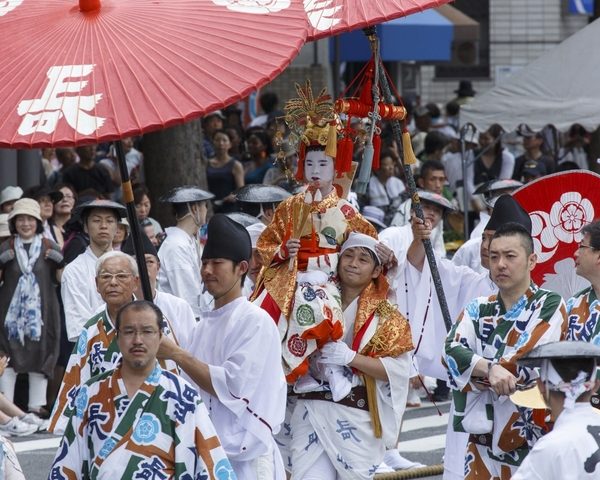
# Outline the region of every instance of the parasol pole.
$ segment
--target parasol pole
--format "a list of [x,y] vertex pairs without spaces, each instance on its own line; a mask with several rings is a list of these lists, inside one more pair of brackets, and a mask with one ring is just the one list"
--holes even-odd
[[[424,239],[423,243],[430,268],[432,278],[437,295],[445,326],[448,332],[452,326],[452,322],[449,311],[434,254],[432,245],[430,239]],[[424,221],[424,216],[413,175],[410,165],[403,161],[403,168],[410,196],[411,196],[413,208],[417,217]],[[394,100],[392,95],[387,77],[383,69],[381,60],[378,55],[375,63],[376,71],[379,71],[379,78],[385,103],[393,104]],[[375,27],[371,26],[363,30],[369,41],[373,52],[379,52],[379,40],[376,33]],[[399,120],[391,120],[395,140],[399,146],[403,144],[402,139],[402,129]]]
[[153,302],[152,292],[150,284],[145,259],[144,251],[141,238],[141,232],[135,209],[133,191],[125,159],[125,155],[123,149],[121,141],[117,139],[115,146],[122,184],[123,200],[126,204],[127,214],[131,232],[136,260],[138,266],[143,295],[145,300]]

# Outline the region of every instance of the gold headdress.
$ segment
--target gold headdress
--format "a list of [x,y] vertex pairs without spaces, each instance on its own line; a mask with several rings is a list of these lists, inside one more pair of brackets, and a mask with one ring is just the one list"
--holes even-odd
[[324,87],[316,98],[313,94],[311,83],[308,79],[303,87],[296,83],[297,98],[289,100],[284,107],[285,114],[285,121],[291,132],[288,141],[297,148],[299,157],[297,175],[297,180],[303,180],[304,172],[304,161],[307,146],[325,146],[325,154],[335,159],[337,155],[337,131],[339,119],[334,110],[334,106],[331,97]]

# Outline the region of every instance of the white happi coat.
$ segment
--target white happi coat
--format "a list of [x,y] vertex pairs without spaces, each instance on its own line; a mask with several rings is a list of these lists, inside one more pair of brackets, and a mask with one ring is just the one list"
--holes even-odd
[[201,312],[208,309],[206,302],[206,296],[202,294],[203,290],[203,284],[200,274],[200,247],[194,239],[179,227],[170,227],[166,229],[167,236],[157,253],[161,264],[158,274],[157,283],[157,290],[171,294],[184,299],[191,307],[196,318],[200,317]]
[[95,281],[96,273],[96,263],[98,259],[89,246],[85,251],[65,267],[61,279],[61,295],[64,308],[67,337],[71,341],[76,341],[86,323],[104,303],[97,289]]
[[[391,448],[396,446],[402,418],[406,404],[411,353],[407,352],[395,358],[389,357],[380,358],[388,376],[388,381],[376,380],[377,400],[383,433],[381,440],[375,438],[369,412],[367,411],[323,400],[298,400],[291,419],[292,438],[291,443],[292,471],[295,478],[302,478],[320,455],[325,452],[336,469],[340,478],[351,480],[372,478],[377,467],[383,460],[386,447]],[[344,311],[344,342],[351,348],[359,298],[357,297]],[[363,349],[375,334],[380,320],[377,313],[360,343],[359,351]],[[353,386],[364,384],[360,376],[353,375]]]
[[563,410],[557,419],[551,432],[539,439],[522,463],[512,480],[590,480],[600,478],[600,413],[588,403],[575,403],[574,408]]
[[279,430],[284,419],[287,389],[281,362],[281,348],[279,334],[273,321],[267,313],[242,296],[220,308],[203,314],[195,328],[191,339],[182,339],[183,347],[201,361],[207,363],[216,397],[198,387],[225,450],[238,477],[245,480],[256,480],[256,462],[264,461],[265,457],[271,458],[275,469],[274,480],[286,480],[283,464],[273,437]]

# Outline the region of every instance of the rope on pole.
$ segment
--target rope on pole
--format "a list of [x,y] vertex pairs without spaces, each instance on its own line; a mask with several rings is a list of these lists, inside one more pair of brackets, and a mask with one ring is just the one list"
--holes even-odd
[[393,473],[379,474],[374,476],[375,480],[403,480],[408,479],[423,478],[443,474],[443,464],[438,464],[436,465],[430,466],[398,471]]
[[[452,322],[436,262],[431,241],[428,239],[423,241],[427,259],[429,264],[432,278],[437,295],[445,326],[448,332],[452,326]],[[417,217],[424,221],[424,216],[411,167],[405,162],[403,162],[403,169],[408,186],[408,190],[412,200],[413,208]],[[379,74],[379,78],[385,103],[393,104],[393,98],[387,76],[383,70],[381,59],[377,57],[375,67]],[[369,40],[373,52],[379,52],[379,41],[374,27],[369,27],[363,30]],[[403,144],[402,139],[402,129],[399,120],[392,120],[392,127],[395,139],[399,147]]]

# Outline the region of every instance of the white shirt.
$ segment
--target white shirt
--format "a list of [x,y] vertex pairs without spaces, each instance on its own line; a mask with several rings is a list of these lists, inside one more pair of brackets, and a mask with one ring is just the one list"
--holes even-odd
[[287,389],[281,361],[281,350],[279,334],[276,325],[266,312],[242,296],[220,308],[203,314],[196,326],[191,338],[183,339],[181,346],[203,362],[207,363],[216,397],[198,387],[200,393],[223,446],[239,479],[251,480],[256,479],[252,469],[254,460],[271,452],[276,455],[280,463],[275,480],[285,480],[283,464],[272,435],[277,433],[284,419],[286,403]]
[[61,280],[61,295],[64,307],[66,331],[69,341],[76,341],[85,324],[104,303],[97,289],[95,280],[96,274],[96,263],[98,259],[89,246],[86,250],[65,267]]
[[600,414],[588,402],[583,403],[576,403],[572,409],[562,411],[555,423],[552,431],[538,440],[512,478],[514,480],[573,480],[600,479],[600,473]]
[[194,313],[190,306],[185,300],[165,292],[156,291],[154,302],[161,310],[166,318],[168,319],[173,331],[175,337],[179,343],[190,338],[193,333],[196,323]]
[[194,238],[178,227],[170,227],[166,229],[167,236],[157,253],[161,264],[157,280],[157,289],[184,299],[191,307],[196,318],[200,317],[204,303],[202,295],[203,285],[200,274],[200,257],[199,246]]
[[452,258],[452,262],[456,265],[463,265],[468,267],[478,273],[485,273],[489,272],[481,264],[480,250],[482,241],[481,237],[477,238],[472,238],[465,243],[457,250]]
[[380,207],[384,207],[390,205],[392,200],[402,194],[406,189],[402,181],[397,177],[393,176],[387,179],[385,185],[382,183],[376,175],[372,175],[368,185],[368,191],[369,205]]

